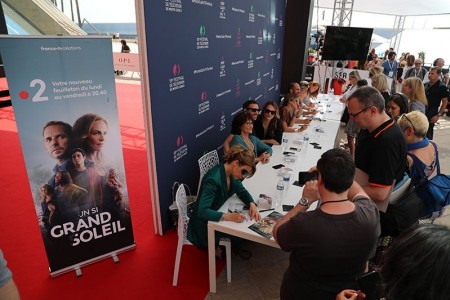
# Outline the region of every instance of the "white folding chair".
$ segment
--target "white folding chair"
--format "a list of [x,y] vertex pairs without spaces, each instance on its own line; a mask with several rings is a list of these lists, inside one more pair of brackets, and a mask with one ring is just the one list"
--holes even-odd
[[[181,257],[183,245],[192,245],[187,238],[187,231],[189,222],[189,218],[187,215],[187,201],[186,192],[183,184],[180,184],[177,190],[176,195],[176,201],[178,208],[178,240],[177,247],[174,270],[173,282],[173,286],[177,286],[178,277]],[[222,238],[218,244],[226,247],[227,272],[227,281],[231,283],[231,242],[229,238]]]
[[219,164],[219,158],[218,154],[216,150],[213,150],[203,155],[198,161],[200,171],[200,175],[198,187],[197,194],[198,195],[200,188],[202,179],[205,174],[213,167]]

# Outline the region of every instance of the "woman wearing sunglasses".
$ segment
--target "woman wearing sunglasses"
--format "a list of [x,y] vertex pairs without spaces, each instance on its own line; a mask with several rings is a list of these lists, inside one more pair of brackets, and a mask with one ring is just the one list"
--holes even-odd
[[237,145],[241,145],[250,150],[254,153],[255,157],[255,163],[261,162],[262,164],[268,163],[272,154],[272,148],[267,145],[254,135],[252,135],[253,129],[253,120],[249,114],[242,111],[235,116],[234,121],[236,128],[239,128],[240,132],[238,135],[235,135],[230,143],[231,146]]
[[270,146],[275,145],[280,145],[282,137],[282,128],[281,121],[279,118],[279,112],[277,104],[273,101],[269,101],[264,105],[261,113],[258,117],[253,125],[254,135],[262,141]]
[[[228,198],[235,194],[249,207],[249,216],[251,219],[260,220],[260,216],[252,197],[242,184],[241,180],[252,176],[256,170],[255,163],[255,157],[253,152],[242,146],[232,146],[225,155],[223,163],[214,167],[206,173],[202,180],[201,187],[190,218],[187,236],[189,241],[201,249],[207,249],[207,227],[208,221],[231,221],[240,223],[246,220],[246,215],[239,212],[234,212],[224,213],[218,211]],[[218,246],[220,238],[225,235],[216,233],[216,255],[222,258],[222,251]],[[232,239],[232,244],[234,248],[238,244]]]

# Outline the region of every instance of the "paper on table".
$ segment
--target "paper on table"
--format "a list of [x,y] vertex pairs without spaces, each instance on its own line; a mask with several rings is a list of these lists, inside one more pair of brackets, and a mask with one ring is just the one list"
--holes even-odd
[[252,224],[249,228],[262,236],[268,239],[271,239],[273,235],[272,234],[273,229],[277,221],[278,220],[284,215],[276,211],[274,211],[267,216],[263,218],[258,222]]

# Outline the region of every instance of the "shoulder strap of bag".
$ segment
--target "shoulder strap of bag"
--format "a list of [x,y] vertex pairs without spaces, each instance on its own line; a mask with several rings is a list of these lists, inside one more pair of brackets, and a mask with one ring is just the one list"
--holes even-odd
[[437,145],[432,141],[429,142],[433,145],[435,152],[435,157],[437,172],[437,174],[440,174],[441,173],[440,170],[439,155],[437,147]]

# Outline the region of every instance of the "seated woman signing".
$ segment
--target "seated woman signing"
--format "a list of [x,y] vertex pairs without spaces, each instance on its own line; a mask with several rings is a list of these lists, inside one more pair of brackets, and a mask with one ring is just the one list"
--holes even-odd
[[[197,200],[195,203],[189,223],[187,236],[188,240],[201,249],[207,249],[207,225],[208,221],[226,221],[243,222],[246,218],[244,214],[240,213],[223,213],[218,211],[228,198],[235,194],[249,207],[249,218],[259,220],[260,216],[252,197],[248,191],[243,186],[241,181],[245,178],[251,177],[256,170],[255,163],[255,157],[253,152],[242,146],[232,146],[225,155],[225,162],[216,166],[207,172],[203,178]],[[216,249],[220,239],[225,235],[216,233]],[[221,252],[219,247],[216,252]],[[233,247],[237,244],[232,242]]]
[[236,115],[235,120],[234,118],[236,127],[240,129],[240,135],[235,135],[230,143],[231,146],[237,145],[241,145],[250,150],[256,155],[255,161],[256,163],[260,162],[264,164],[268,162],[272,154],[272,148],[270,147],[255,136],[251,135],[253,130],[253,121],[250,115],[245,112],[241,112]]
[[[284,99],[283,104],[280,110],[280,117],[282,124],[283,132],[297,132],[305,130],[310,121],[309,119],[301,120],[296,118],[296,116],[301,109],[297,104],[296,100],[293,94],[287,94]],[[292,128],[296,124],[303,124],[302,127],[296,128]]]

